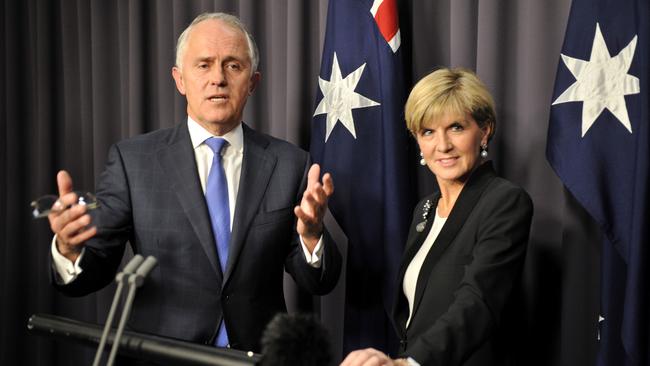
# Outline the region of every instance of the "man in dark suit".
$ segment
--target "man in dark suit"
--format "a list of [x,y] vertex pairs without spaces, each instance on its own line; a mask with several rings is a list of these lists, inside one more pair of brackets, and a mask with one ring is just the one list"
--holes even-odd
[[[179,125],[122,141],[111,147],[106,168],[97,185],[98,208],[91,211],[80,205],[72,205],[76,200],[70,176],[64,170],[57,175],[60,197],[49,217],[51,227],[56,235],[52,245],[54,284],[61,292],[74,296],[84,295],[106,286],[114,277],[128,241],[136,253],[157,257],[158,263],[136,299],[129,326],[134,330],[203,343],[256,351],[265,325],[277,313],[286,311],[283,293],[283,269],[290,273],[300,286],[313,294],[325,294],[335,286],[340,272],[341,258],[336,246],[323,228],[322,219],[334,185],[328,173],[319,181],[320,171],[318,165],[310,166],[309,154],[288,143],[254,131],[242,123],[243,108],[260,79],[257,50],[251,36],[236,17],[221,13],[201,14],[178,38],[176,66],[171,70],[179,92],[186,97],[188,119]],[[210,141],[220,140],[216,149]]]

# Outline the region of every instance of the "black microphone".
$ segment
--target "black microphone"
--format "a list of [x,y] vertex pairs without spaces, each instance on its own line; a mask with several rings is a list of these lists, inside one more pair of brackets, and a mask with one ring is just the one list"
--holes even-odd
[[122,335],[131,310],[132,304],[134,300],[137,287],[139,287],[143,284],[144,280],[155,266],[157,265],[157,260],[152,256],[148,256],[139,266],[135,272],[128,275],[128,280],[129,290],[127,298],[124,304],[119,324],[113,340],[112,347],[107,364],[107,366],[112,366],[115,360],[119,346],[120,339]]
[[144,259],[140,254],[136,254],[127,264],[116,276],[117,287],[108,315],[93,362],[93,366],[98,366],[107,340],[109,331],[112,325],[115,313],[120,297],[124,285],[127,281],[129,276],[135,273],[137,268],[141,265]]
[[269,322],[263,334],[261,342],[262,348],[262,357],[258,366],[289,366],[298,365],[329,366],[332,359],[331,344],[329,334],[315,316],[306,314],[291,314],[279,313]]

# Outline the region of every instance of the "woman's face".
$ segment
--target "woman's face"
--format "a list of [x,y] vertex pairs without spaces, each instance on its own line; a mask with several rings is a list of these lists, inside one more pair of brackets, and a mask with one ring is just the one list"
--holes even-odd
[[464,183],[473,169],[480,164],[480,146],[487,143],[491,127],[488,123],[484,128],[480,128],[470,114],[460,114],[448,112],[436,119],[423,124],[422,128],[417,134],[417,142],[428,167],[441,185],[450,184]]

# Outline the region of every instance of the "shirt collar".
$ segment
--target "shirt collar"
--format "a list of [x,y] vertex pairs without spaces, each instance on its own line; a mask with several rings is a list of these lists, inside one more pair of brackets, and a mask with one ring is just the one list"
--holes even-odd
[[[193,148],[196,149],[207,139],[211,137],[216,137],[200,125],[190,117],[188,116],[187,124]],[[241,151],[243,148],[243,128],[241,122],[239,125],[224,135],[219,137],[224,138],[235,151]]]

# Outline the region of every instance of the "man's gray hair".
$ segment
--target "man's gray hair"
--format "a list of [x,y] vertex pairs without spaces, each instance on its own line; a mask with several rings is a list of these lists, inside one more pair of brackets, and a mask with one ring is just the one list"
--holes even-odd
[[252,36],[248,31],[239,18],[230,14],[218,12],[214,13],[203,13],[197,16],[192,22],[179,36],[176,47],[176,66],[180,68],[182,65],[182,60],[187,44],[187,40],[192,29],[197,24],[206,20],[219,20],[241,31],[246,37],[248,45],[251,65],[251,74],[257,71],[259,60],[259,56],[258,49]]

